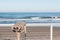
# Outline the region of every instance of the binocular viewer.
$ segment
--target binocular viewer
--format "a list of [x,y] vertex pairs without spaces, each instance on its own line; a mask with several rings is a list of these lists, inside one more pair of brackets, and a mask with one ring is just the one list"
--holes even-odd
[[17,22],[16,24],[12,26],[12,31],[15,32],[20,32],[26,30],[25,27],[26,29],[25,25],[26,26],[25,22],[19,21],[21,22]]

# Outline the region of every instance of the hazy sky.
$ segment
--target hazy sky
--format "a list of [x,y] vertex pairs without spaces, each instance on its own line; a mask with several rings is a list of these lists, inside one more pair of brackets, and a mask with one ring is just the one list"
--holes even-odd
[[57,12],[55,11],[60,12],[60,0],[0,0],[0,12],[37,12],[50,11],[54,11]]

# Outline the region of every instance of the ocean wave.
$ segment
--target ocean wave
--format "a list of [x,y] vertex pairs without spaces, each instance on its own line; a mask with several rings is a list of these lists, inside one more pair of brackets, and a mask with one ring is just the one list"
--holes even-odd
[[11,19],[27,19],[33,17],[38,17],[45,18],[49,17],[49,18],[53,16],[60,16],[60,13],[56,12],[58,13],[56,13],[44,12],[38,12],[40,13],[36,12],[18,12],[20,13],[16,12],[17,13],[13,12],[10,12],[6,13],[0,13],[0,18],[4,18]]
[[2,20],[4,21],[0,20],[1,25],[2,24],[6,23],[4,24],[8,24],[12,23],[10,24],[15,23],[18,21],[25,21],[27,23],[60,23],[60,22],[59,18],[58,20],[52,20],[46,19],[48,20],[44,19],[46,20],[34,20],[28,19],[30,20],[26,19],[22,20],[23,19],[16,20],[18,19],[12,20],[13,19],[9,20]]
[[[35,13],[34,11],[33,13],[29,12],[28,13],[25,12],[25,13],[22,13],[20,12],[20,13],[12,13],[11,11],[10,13],[0,13],[0,22],[2,24],[2,23],[6,24],[6,23],[9,24],[9,23],[15,23],[16,21],[25,21],[26,23],[60,23],[60,20],[55,21],[55,20],[52,21],[52,20],[50,20],[51,19],[51,17],[54,17],[54,16],[60,16],[60,13],[50,13],[50,12],[49,13],[44,12],[44,13],[40,13],[40,12],[38,13],[37,12]],[[45,19],[45,18],[49,20],[45,20],[44,22],[43,20],[40,19]],[[33,21],[36,20],[36,21]],[[60,18],[60,17],[59,18]],[[38,19],[39,18],[39,19]],[[50,18],[50,19],[49,18]]]

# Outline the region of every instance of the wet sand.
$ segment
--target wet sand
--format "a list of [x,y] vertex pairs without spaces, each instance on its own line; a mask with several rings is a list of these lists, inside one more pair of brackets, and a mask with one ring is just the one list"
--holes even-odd
[[[36,27],[27,27],[27,34],[26,34],[26,40],[50,40],[50,28],[49,27],[40,27],[40,26],[36,26]],[[12,32],[11,27],[0,27],[0,40],[9,40],[10,39],[10,40],[17,40],[17,38],[16,38],[16,33]],[[23,36],[22,38],[24,38]],[[23,35],[24,36],[24,35]]]

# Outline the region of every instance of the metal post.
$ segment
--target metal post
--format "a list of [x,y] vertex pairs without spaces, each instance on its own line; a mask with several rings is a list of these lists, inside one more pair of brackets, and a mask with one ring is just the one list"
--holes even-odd
[[50,40],[53,40],[53,25],[51,23],[50,30]]
[[17,39],[20,40],[21,40],[21,33],[20,32],[16,32],[17,36]]

